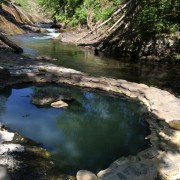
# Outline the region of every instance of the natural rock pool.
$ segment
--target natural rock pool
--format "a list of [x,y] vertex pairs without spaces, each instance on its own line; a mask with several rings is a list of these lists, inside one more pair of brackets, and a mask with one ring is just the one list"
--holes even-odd
[[[8,127],[11,131],[16,131],[22,135],[31,139],[39,143],[43,147],[47,149],[51,152],[53,160],[63,173],[75,175],[78,170],[82,169],[86,169],[97,173],[98,171],[108,167],[112,162],[121,157],[135,154],[149,146],[148,142],[145,141],[145,137],[148,133],[148,128],[144,120],[143,115],[146,110],[140,103],[134,100],[121,96],[110,95],[104,92],[89,91],[77,88],[64,86],[40,85],[28,85],[26,86],[19,86],[7,87],[3,90],[0,91],[0,121]],[[50,107],[39,107],[32,104],[31,101],[33,93],[42,88],[56,89],[61,94],[71,95],[74,100],[68,102],[69,106],[65,108],[58,109]]]

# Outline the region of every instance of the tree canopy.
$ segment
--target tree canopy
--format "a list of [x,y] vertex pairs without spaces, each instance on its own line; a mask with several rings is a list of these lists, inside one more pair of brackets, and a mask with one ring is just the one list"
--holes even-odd
[[[47,9],[51,11],[53,17],[62,22],[66,22],[73,26],[78,24],[85,25],[95,25],[98,21],[102,22],[111,16],[116,10],[129,1],[131,1],[129,8],[134,4],[139,3],[138,7],[136,11],[134,22],[143,31],[147,29],[151,32],[156,31],[160,32],[173,31],[177,31],[179,27],[180,11],[180,2],[177,0],[150,0],[152,1],[146,0],[93,0],[95,1],[89,0],[36,0]],[[124,13],[122,12],[120,16]]]

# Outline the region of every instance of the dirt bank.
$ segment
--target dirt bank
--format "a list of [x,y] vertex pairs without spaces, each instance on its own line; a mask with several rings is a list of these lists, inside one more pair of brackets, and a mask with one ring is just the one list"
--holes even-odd
[[0,2],[0,32],[10,35],[27,33],[30,32],[41,32],[41,29],[34,26],[35,23],[41,22],[45,22],[49,21],[47,19],[43,17],[42,13],[39,13],[34,11],[30,11],[31,7],[29,7],[29,11],[23,9],[22,7],[15,4],[10,1]]

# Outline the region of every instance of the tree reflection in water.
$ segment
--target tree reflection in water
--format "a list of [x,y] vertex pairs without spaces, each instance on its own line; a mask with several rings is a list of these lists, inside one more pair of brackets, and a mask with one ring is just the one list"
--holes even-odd
[[[126,156],[130,154],[135,154],[147,147],[148,145],[144,138],[147,134],[148,131],[142,115],[145,109],[140,103],[131,100],[124,97],[119,97],[100,92],[90,92],[83,90],[70,87],[58,86],[54,87],[50,86],[49,88],[55,88],[61,93],[69,94],[73,97],[74,101],[69,102],[69,107],[62,109],[57,109],[49,107],[42,107],[40,108],[30,103],[33,92],[40,88],[46,88],[48,87],[29,86],[31,87],[20,87],[12,90],[12,94],[6,101],[4,114],[1,114],[1,118],[6,125],[13,131],[17,131],[21,134],[36,141],[41,143],[45,148],[52,152],[52,157],[63,173],[74,174],[80,169],[86,169],[96,172],[107,167],[111,163],[118,158],[122,156]],[[28,114],[28,116],[23,115]]]

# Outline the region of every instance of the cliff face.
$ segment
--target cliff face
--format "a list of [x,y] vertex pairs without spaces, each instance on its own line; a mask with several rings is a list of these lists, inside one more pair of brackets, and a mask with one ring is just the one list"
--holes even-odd
[[[0,31],[9,35],[18,34],[22,34],[26,32],[30,31],[33,29],[30,27],[26,25],[28,25],[32,26],[35,23],[40,22],[44,22],[44,20],[42,14],[38,13],[34,13],[31,11],[28,12],[25,10],[20,6],[12,3],[6,2],[2,3],[0,3]],[[34,30],[36,30],[35,28]]]
[[9,5],[2,4],[0,10],[0,31],[7,34],[20,34],[25,33],[25,32],[21,26],[23,23],[20,19],[19,15],[11,5],[7,6]]

